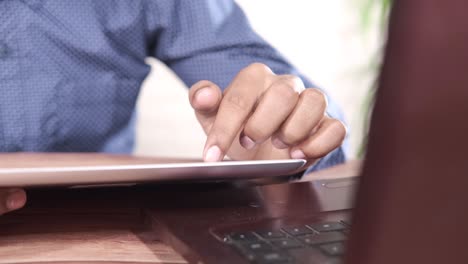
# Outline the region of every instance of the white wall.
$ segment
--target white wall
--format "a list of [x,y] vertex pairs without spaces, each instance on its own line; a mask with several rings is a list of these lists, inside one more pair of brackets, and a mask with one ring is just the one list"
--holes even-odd
[[[250,19],[253,26],[260,34],[278,49],[304,73],[316,83],[327,90],[330,94],[344,109],[350,127],[351,137],[351,155],[355,156],[362,138],[362,104],[373,77],[373,72],[369,67],[371,59],[375,54],[377,43],[377,31],[375,27],[365,34],[360,24],[358,7],[356,1],[336,0],[319,1],[315,0],[290,0],[286,1],[264,0],[238,0]],[[139,118],[136,154],[192,157],[201,157],[205,137],[196,120],[188,103],[187,92],[182,83],[161,63],[151,60],[153,71],[145,83],[139,102]]]

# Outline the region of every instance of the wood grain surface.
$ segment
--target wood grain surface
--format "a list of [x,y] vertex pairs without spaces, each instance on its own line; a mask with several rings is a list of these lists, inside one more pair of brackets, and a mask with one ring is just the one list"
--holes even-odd
[[3,235],[0,239],[0,263],[46,262],[54,262],[73,261],[78,262],[89,261],[95,262],[99,261],[114,262],[179,263],[186,263],[183,259],[170,248],[159,241],[144,233],[144,231],[120,229],[110,230],[94,230],[74,232],[39,232],[27,234],[13,234]]
[[108,208],[90,207],[89,209],[79,207],[73,208],[60,207],[52,208],[30,207],[12,214],[0,217],[0,263],[45,263],[49,262],[60,263],[70,262],[81,263],[93,263],[97,262],[114,263],[186,263],[184,259],[171,248],[160,241],[155,233],[145,222],[145,216],[139,208],[120,208],[116,205]]

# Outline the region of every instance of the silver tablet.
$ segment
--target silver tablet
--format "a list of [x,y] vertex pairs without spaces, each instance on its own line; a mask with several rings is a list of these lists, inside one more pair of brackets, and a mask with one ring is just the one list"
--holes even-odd
[[239,180],[266,178],[287,175],[301,168],[307,162],[304,160],[291,160],[232,161],[214,162],[213,163],[201,162],[155,164],[90,166],[50,167],[4,168],[0,168],[0,187],[23,187],[46,186],[82,186],[133,184],[147,182],[174,181],[191,181],[195,180],[210,181]]

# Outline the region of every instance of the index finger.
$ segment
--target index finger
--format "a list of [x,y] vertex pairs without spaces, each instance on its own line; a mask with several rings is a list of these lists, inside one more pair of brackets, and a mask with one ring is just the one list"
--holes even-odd
[[216,118],[207,138],[204,153],[204,160],[213,162],[222,160],[246,121],[250,115],[260,95],[267,85],[266,81],[269,76],[274,76],[271,70],[263,64],[252,64],[240,72],[225,91],[217,113]]

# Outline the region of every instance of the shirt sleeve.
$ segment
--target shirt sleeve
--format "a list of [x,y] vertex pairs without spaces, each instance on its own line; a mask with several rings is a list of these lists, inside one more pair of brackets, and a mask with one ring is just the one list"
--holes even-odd
[[[301,77],[306,87],[316,87],[310,80],[303,75],[274,48],[259,36],[251,27],[242,9],[232,0],[209,0],[191,1],[173,0],[171,1],[153,1],[150,10],[151,14],[148,18],[148,25],[153,25],[151,33],[154,41],[149,47],[151,54],[169,66],[185,83],[189,87],[200,80],[209,80],[217,84],[223,89],[227,87],[230,82],[240,70],[254,62],[260,62],[268,66],[277,74],[291,74]],[[344,162],[347,142],[345,142],[342,146],[323,158],[308,170],[316,170]],[[327,112],[330,116],[344,121],[343,115],[336,103],[327,95],[329,101]]]

